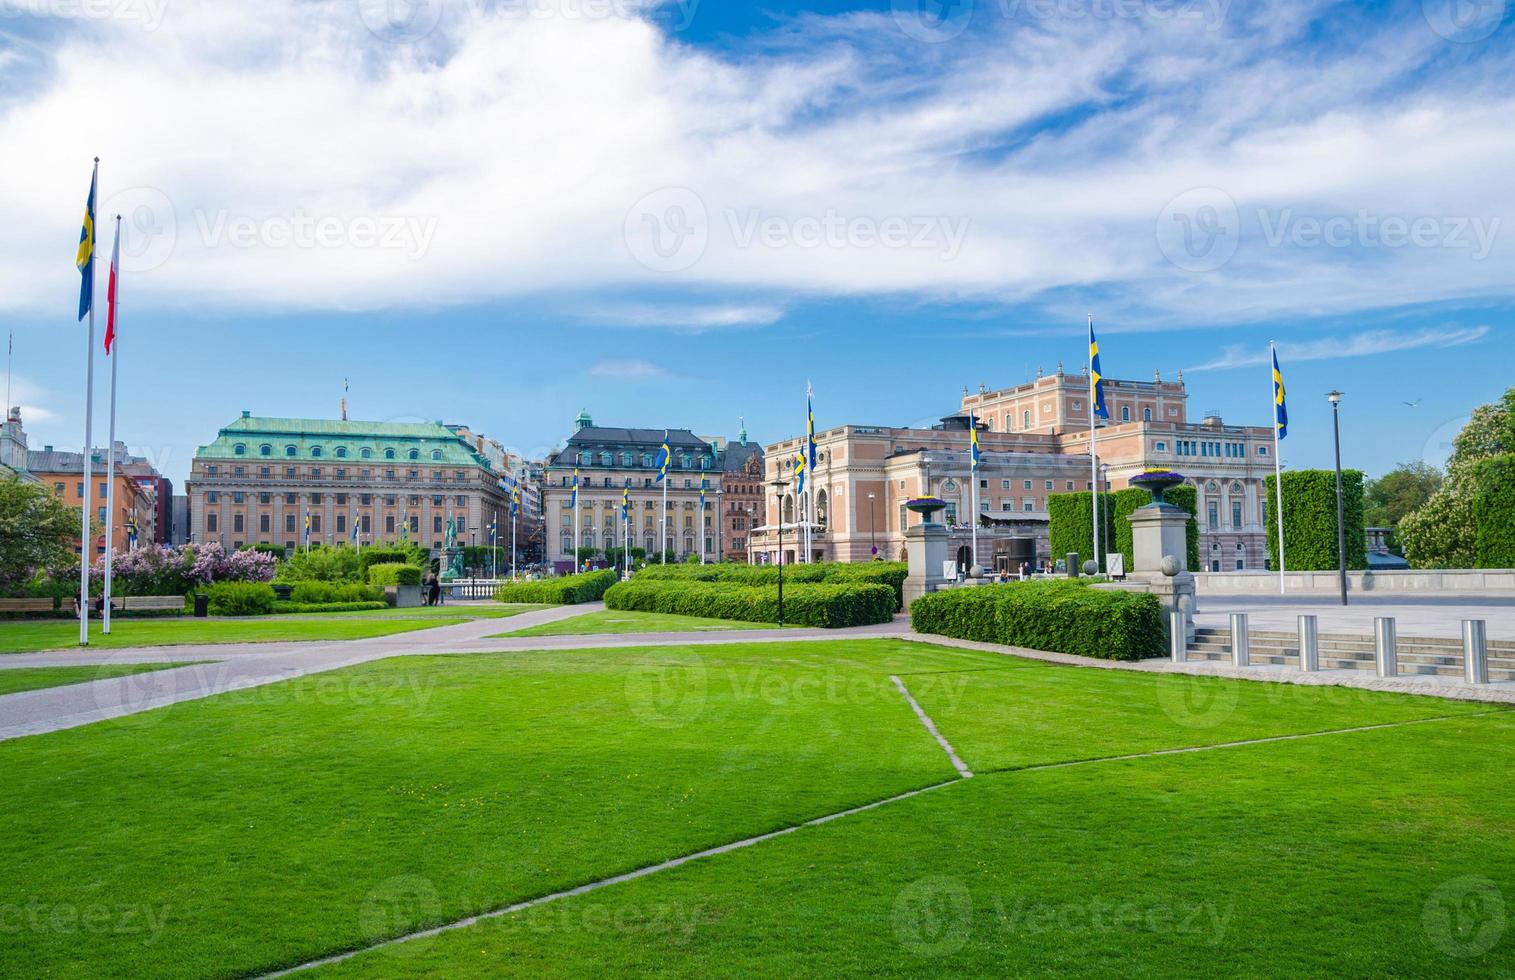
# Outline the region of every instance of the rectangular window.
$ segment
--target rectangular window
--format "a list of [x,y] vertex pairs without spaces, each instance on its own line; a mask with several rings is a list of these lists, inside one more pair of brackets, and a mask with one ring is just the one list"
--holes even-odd
[[100,483],[98,487],[99,491],[98,495],[100,499],[106,499],[108,496],[108,485],[105,483]]
[[235,513],[233,517],[232,531],[235,533],[240,533],[244,531],[244,516],[240,513]]
[[1054,486],[1054,481],[1049,479],[1044,481],[1044,489],[1048,491],[1053,490]]
[[1028,479],[1023,481],[1023,490],[1030,490],[1032,487],[1032,481]]
[[76,490],[76,494],[82,498],[84,497],[84,485],[82,481],[77,483]]
[[213,512],[206,514],[206,530],[213,533],[218,530],[218,515]]
[[296,516],[293,514],[287,514],[285,517],[285,532],[292,532],[296,530]]
[[335,532],[339,534],[345,533],[347,529],[346,522],[346,515],[339,514],[335,516]]
[[1033,512],[1035,509],[1035,499],[1031,497],[1023,498],[1022,505],[1023,512]]
[[1268,456],[1268,447],[1263,445],[1257,446],[1257,456],[1264,457]]
[[1233,529],[1240,530],[1243,524],[1242,502],[1238,501],[1232,501],[1231,513]]
[[270,515],[265,513],[260,515],[259,520],[259,527],[260,533],[268,533],[271,529],[271,519]]
[[434,533],[440,533],[442,530],[443,518],[439,515],[435,515],[433,521],[433,527]]
[[395,517],[392,515],[386,515],[385,520],[385,533],[394,533],[395,529]]
[[209,504],[214,504],[218,502],[218,491],[208,491],[206,494],[206,502]]
[[1011,481],[1008,479],[1003,479],[1001,482],[1001,490],[1010,490]]

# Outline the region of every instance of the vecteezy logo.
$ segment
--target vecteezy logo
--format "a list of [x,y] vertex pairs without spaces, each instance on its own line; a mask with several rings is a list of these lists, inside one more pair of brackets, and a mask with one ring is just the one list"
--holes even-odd
[[382,40],[397,43],[413,42],[428,36],[437,26],[442,15],[443,0],[358,0],[359,13],[365,25],[372,34]]
[[704,254],[709,241],[709,220],[704,202],[694,191],[683,187],[665,187],[645,195],[632,206],[625,218],[623,232],[628,251],[637,262],[651,270],[659,272],[676,272],[688,269],[697,263]]
[[1192,272],[1208,272],[1225,265],[1235,253],[1239,244],[1240,218],[1236,202],[1225,192],[1213,186],[1188,190],[1169,201],[1158,217],[1155,230],[1158,245],[1164,256],[1177,267]]
[[1487,39],[1499,28],[1504,19],[1506,8],[1505,0],[1422,0],[1422,12],[1428,24],[1434,32],[1449,41],[1456,43],[1474,43]]
[[178,236],[177,217],[172,203],[166,194],[154,187],[141,186],[119,190],[103,202],[98,212],[97,238],[108,261],[114,227],[114,218],[118,213],[122,218],[122,272],[140,273],[155,269],[167,263],[176,248]]
[[970,935],[972,922],[972,897],[967,887],[960,879],[946,876],[927,876],[913,882],[899,893],[894,902],[892,912],[892,925],[895,937],[906,949],[920,956],[937,957],[954,954],[965,945]]
[[[434,921],[440,913],[441,901],[435,886],[428,878],[416,875],[400,875],[384,880],[367,893],[358,911],[359,929],[369,942],[381,942]],[[401,954],[421,952],[426,945],[421,943],[401,943],[383,948],[388,952]]]
[[966,30],[971,20],[975,0],[891,0],[892,17],[903,32],[914,40],[930,43],[940,43],[956,37]]
[[1487,952],[1499,942],[1507,925],[1504,897],[1495,881],[1469,874],[1445,882],[1431,893],[1423,907],[1422,924],[1428,938],[1447,955],[1457,958],[1471,958]]
[[1171,675],[1157,679],[1157,701],[1164,714],[1176,723],[1188,728],[1203,729],[1215,727],[1228,719],[1234,712],[1238,702],[1240,682],[1217,678],[1182,675]]
[[702,659],[696,656],[677,663],[643,664],[634,665],[628,671],[624,685],[627,702],[633,713],[644,723],[653,727],[669,729],[683,726],[698,716],[703,710],[707,691],[707,673]]

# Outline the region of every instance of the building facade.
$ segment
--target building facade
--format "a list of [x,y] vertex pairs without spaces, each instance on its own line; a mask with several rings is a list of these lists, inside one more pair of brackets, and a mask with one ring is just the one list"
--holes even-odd
[[[978,428],[982,460],[978,478],[978,563],[1015,572],[1023,562],[1036,569],[1058,559],[1049,550],[1047,499],[1053,493],[1088,490],[1096,483],[1089,454],[1088,376],[1067,374],[1059,372],[1003,391],[964,392],[961,412],[932,427],[843,426],[817,433],[817,468],[808,478],[813,498],[810,557],[816,560],[862,561],[874,554],[898,560],[903,554],[904,530],[918,519],[903,506],[913,496],[939,496],[948,504],[940,518],[950,527],[954,555],[962,567],[968,565],[974,534],[969,459],[969,412]],[[1266,567],[1264,479],[1273,472],[1271,428],[1228,425],[1211,413],[1197,423],[1187,419],[1187,393],[1180,373],[1173,382],[1106,380],[1106,399],[1111,421],[1098,427],[1099,480],[1108,490],[1126,487],[1130,478],[1150,468],[1172,468],[1198,490],[1201,564],[1216,570]],[[804,441],[793,439],[767,447],[766,478],[790,481],[782,502],[771,492],[765,497],[763,525],[750,534],[749,553],[753,561],[778,561],[779,520],[782,512],[784,561],[805,557],[796,537],[801,523],[794,494],[794,461]]]
[[256,417],[247,412],[220,431],[215,440],[196,451],[186,489],[190,542],[216,541],[230,549],[265,543],[293,549],[306,543],[306,521],[309,517],[309,542],[329,544],[411,540],[436,550],[443,547],[447,521],[455,523],[457,545],[487,544],[488,525],[498,512],[505,521],[509,505],[497,471],[469,439],[441,423],[402,423]]
[[[107,460],[105,451],[97,449],[91,453],[91,487],[85,488],[83,453],[58,451],[50,445],[28,453],[27,469],[58,498],[72,508],[88,507],[95,526],[89,552],[95,556],[104,555],[106,548],[105,534],[110,484],[107,477]],[[146,459],[129,455],[124,444],[117,442],[115,448],[113,547],[118,553],[127,550],[133,544],[132,531],[137,545],[157,542],[159,533],[159,476]],[[83,554],[84,548],[76,541],[75,554]]]
[[744,425],[736,441],[724,446],[722,454],[723,471],[719,498],[718,549],[723,560],[745,562],[749,560],[748,537],[752,529],[763,523],[763,503],[765,492],[764,452],[760,445],[748,441]]
[[20,408],[14,405],[8,409],[4,424],[0,426],[0,478],[15,478],[23,482],[34,483],[40,482],[28,471],[28,445],[22,424]]

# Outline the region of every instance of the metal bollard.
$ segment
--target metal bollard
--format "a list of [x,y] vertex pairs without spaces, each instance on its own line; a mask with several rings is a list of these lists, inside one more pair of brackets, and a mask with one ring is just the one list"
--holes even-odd
[[1486,626],[1485,620],[1462,620],[1462,629],[1465,681],[1469,684],[1489,684],[1488,673]]
[[1233,666],[1245,667],[1250,665],[1250,656],[1248,640],[1247,614],[1243,613],[1230,613],[1232,660]]
[[1395,621],[1393,617],[1375,617],[1375,641],[1377,673],[1379,677],[1390,678],[1397,676],[1397,641]]
[[1187,618],[1185,612],[1181,609],[1172,609],[1169,617],[1170,639],[1170,652],[1171,660],[1176,663],[1183,663],[1187,661]]
[[1318,623],[1316,615],[1298,615],[1298,628],[1300,671],[1315,672],[1319,670],[1319,654]]

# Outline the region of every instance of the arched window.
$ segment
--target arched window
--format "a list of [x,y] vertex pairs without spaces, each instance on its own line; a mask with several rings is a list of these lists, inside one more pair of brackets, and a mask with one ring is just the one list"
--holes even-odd
[[347,458],[348,452],[346,447],[339,446],[335,450],[335,457],[343,459]]
[[1028,410],[1023,412],[1023,430],[1029,430],[1031,424],[1030,419],[1030,412]]
[[1143,422],[1152,422],[1152,411],[1150,407],[1143,409]]
[[651,468],[654,463],[654,457],[649,453],[642,453],[642,460],[641,464],[643,468]]
[[681,468],[688,469],[692,467],[692,457],[686,453],[680,456],[680,464]]
[[435,461],[440,461],[442,458],[442,453],[440,449],[435,449],[432,451],[431,458]]
[[600,465],[604,467],[609,467],[613,466],[613,453],[604,450],[600,455]]
[[783,501],[783,506],[781,520],[782,523],[792,523],[794,520],[794,497],[789,494],[785,494]]
[[392,448],[386,448],[384,451],[384,458],[387,460],[391,460],[395,459],[395,450]]
[[322,448],[318,446],[311,448],[310,452],[311,458],[318,458],[322,456]]
[[1121,413],[1122,422],[1130,422],[1130,406],[1122,406]]
[[262,444],[259,449],[260,455],[266,457],[271,456],[272,448],[270,444]]
[[420,457],[419,449],[413,448],[409,450],[407,455],[409,460],[418,460]]
[[817,492],[815,505],[816,509],[815,519],[817,523],[824,527],[827,523],[828,519],[828,494],[826,490],[822,489]]
[[367,459],[371,458],[372,453],[371,449],[365,447],[360,450],[360,457],[363,459]]
[[295,457],[297,454],[297,448],[293,445],[287,445],[285,451],[286,457]]
[[234,454],[237,456],[245,456],[246,448],[245,444],[239,444],[234,445]]
[[625,467],[631,467],[633,464],[633,455],[630,453],[621,453],[621,465]]

